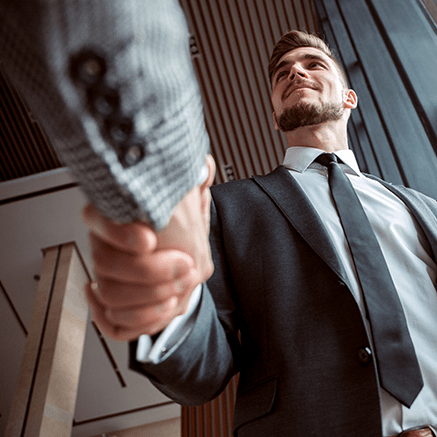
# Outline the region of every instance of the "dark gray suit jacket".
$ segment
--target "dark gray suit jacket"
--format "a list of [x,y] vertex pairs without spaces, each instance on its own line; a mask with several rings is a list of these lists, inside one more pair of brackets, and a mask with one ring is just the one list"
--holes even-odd
[[[344,271],[320,220],[302,190],[285,168],[279,167],[269,175],[220,185],[213,189],[214,205],[212,219],[211,240],[214,257],[215,271],[204,292],[195,327],[191,333],[161,364],[154,366],[131,364],[134,368],[147,374],[161,390],[182,404],[198,404],[208,401],[220,392],[234,372],[241,371],[235,411],[234,429],[237,436],[263,437],[268,436],[382,436],[381,415],[375,361],[365,350],[371,347],[360,311],[352,294]],[[422,227],[430,242],[434,259],[437,252],[437,202],[414,191],[384,183],[387,187],[404,200]],[[241,346],[237,334],[239,329],[241,333]]]

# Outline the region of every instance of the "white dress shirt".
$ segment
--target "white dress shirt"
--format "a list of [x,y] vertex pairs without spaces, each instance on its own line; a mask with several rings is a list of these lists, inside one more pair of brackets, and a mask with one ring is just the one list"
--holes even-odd
[[[380,387],[383,425],[383,431],[386,436],[394,435],[408,428],[429,423],[437,425],[437,296],[435,286],[437,275],[437,267],[431,256],[431,248],[422,230],[404,203],[380,183],[362,175],[351,150],[343,150],[335,153],[346,165],[342,165],[356,191],[380,245],[405,312],[407,322],[424,380],[424,386],[410,409],[405,407]],[[330,193],[326,167],[312,161],[325,151],[319,149],[300,147],[292,147],[287,150],[283,165],[287,168],[306,194],[321,218],[344,267],[350,283],[352,292],[363,314],[365,314],[363,298],[353,260]],[[184,338],[191,329],[201,297],[201,291],[198,286],[191,299],[189,309],[183,316],[179,316],[163,333],[153,346],[149,336],[141,336],[137,352],[137,360],[145,362],[158,362]],[[370,326],[367,322],[367,329],[370,334]]]

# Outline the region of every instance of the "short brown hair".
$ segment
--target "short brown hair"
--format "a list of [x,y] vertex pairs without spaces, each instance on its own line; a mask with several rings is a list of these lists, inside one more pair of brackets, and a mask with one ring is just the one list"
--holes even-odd
[[330,58],[334,62],[337,67],[344,85],[347,86],[347,80],[345,72],[337,59],[333,54],[329,47],[321,38],[303,31],[292,30],[284,34],[274,46],[268,66],[268,71],[270,83],[272,82],[272,79],[275,68],[282,56],[292,50],[302,47],[311,47],[320,50]]

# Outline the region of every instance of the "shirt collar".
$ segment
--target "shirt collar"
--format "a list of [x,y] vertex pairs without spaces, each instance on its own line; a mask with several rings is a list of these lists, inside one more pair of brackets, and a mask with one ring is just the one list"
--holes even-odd
[[[321,154],[326,152],[323,150],[310,147],[291,147],[287,149],[283,164],[285,168],[302,173],[313,164],[313,161]],[[348,171],[360,177],[361,174],[356,159],[352,150],[348,149],[334,152],[346,165]],[[315,167],[320,164],[314,163]]]

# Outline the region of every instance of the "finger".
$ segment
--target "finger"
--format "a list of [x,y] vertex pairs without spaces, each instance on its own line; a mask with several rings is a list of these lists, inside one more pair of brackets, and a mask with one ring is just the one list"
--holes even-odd
[[176,279],[167,282],[149,286],[141,284],[129,284],[97,277],[99,287],[94,293],[96,298],[100,304],[110,308],[129,308],[141,306],[158,304],[163,301],[172,297],[176,297],[181,300],[194,289],[199,282],[199,276],[197,270],[191,268],[186,274]]
[[106,309],[104,315],[106,320],[113,325],[126,329],[137,330],[142,328],[149,330],[149,328],[165,321],[170,320],[174,317],[178,303],[178,297],[171,297],[157,304],[150,306],[144,306],[135,308],[123,309]]
[[176,250],[169,249],[137,254],[125,253],[110,245],[94,234],[90,234],[89,239],[91,251],[94,263],[94,270],[97,275],[103,278],[115,280],[121,282],[135,283],[144,285],[161,283],[180,278],[187,273],[194,264],[192,258],[186,253]]
[[139,337],[144,332],[132,332],[132,330],[125,329],[113,324],[106,320],[105,315],[105,311],[104,307],[99,304],[94,297],[92,291],[91,291],[95,283],[89,283],[85,289],[92,313],[92,318],[102,332],[109,337],[114,340],[119,341],[128,341],[133,340]]
[[82,219],[87,226],[90,232],[98,236],[109,244],[122,250],[136,253],[146,251],[150,251],[155,249],[157,244],[157,237],[155,231],[145,223],[139,222],[135,222],[127,224],[122,224],[116,223],[106,218],[92,205],[88,203],[82,211]]
[[[95,321],[101,331],[109,337],[117,341],[131,341],[136,339],[143,334],[149,335],[153,335],[163,330],[171,321],[174,315],[170,310],[167,319],[162,317],[154,323],[149,321],[144,325],[132,327],[128,327],[120,326],[119,324],[107,319],[106,314],[106,309],[96,300],[94,290],[96,287],[96,283],[91,282],[85,288],[86,295],[89,302],[93,320]],[[161,315],[167,315],[164,311]]]

